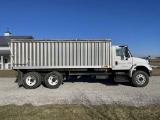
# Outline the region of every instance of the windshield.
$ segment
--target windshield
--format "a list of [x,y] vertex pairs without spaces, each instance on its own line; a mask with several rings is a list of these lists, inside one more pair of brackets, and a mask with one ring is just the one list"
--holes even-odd
[[132,57],[133,57],[129,49],[128,50],[128,46],[120,46],[120,48],[116,50],[116,55],[119,56]]
[[133,57],[129,49],[128,48],[128,52],[131,58],[132,57]]

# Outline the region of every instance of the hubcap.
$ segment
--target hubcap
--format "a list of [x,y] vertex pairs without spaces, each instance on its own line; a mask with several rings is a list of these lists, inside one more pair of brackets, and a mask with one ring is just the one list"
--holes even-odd
[[54,75],[53,75],[49,77],[48,80],[49,84],[53,86],[58,84],[58,77]]
[[33,76],[28,76],[26,79],[26,83],[28,86],[32,86],[36,84],[36,78]]
[[146,77],[142,74],[140,74],[136,76],[136,82],[141,85],[145,83],[146,81]]

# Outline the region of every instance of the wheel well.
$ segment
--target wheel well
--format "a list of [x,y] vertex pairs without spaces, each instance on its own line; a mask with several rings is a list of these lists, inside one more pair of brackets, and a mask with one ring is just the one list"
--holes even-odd
[[139,70],[146,72],[150,77],[149,71],[146,67],[142,66],[137,66],[136,68],[137,72]]

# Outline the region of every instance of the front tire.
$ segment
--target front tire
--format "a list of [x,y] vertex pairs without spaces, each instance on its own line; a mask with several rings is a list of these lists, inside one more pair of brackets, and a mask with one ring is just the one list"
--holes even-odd
[[40,86],[42,81],[41,75],[39,73],[35,72],[28,72],[30,73],[26,73],[22,79],[23,81],[23,86],[27,89],[34,89]]
[[132,79],[132,82],[135,87],[145,87],[149,82],[149,77],[147,73],[143,71],[138,71],[134,72]]
[[44,80],[46,87],[47,87],[51,89],[56,89],[57,88],[61,85],[63,81],[63,77],[61,73],[54,71],[49,73],[45,76],[45,82]]

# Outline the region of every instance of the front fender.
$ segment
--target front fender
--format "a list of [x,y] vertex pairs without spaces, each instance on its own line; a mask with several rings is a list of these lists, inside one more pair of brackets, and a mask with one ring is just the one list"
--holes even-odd
[[129,77],[132,77],[133,72],[137,70],[137,67],[138,68],[141,68],[139,69],[138,70],[143,70],[144,72],[144,69],[148,69],[147,70],[149,74],[149,76],[151,76],[152,68],[149,64],[134,64],[130,70],[129,73]]

